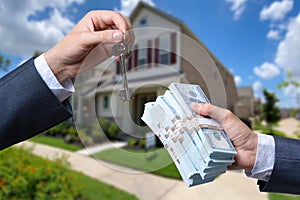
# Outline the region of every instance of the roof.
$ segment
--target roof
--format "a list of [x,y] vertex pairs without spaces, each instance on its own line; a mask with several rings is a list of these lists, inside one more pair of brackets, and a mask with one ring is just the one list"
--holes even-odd
[[199,43],[204,48],[214,61],[217,65],[218,67],[222,67],[233,79],[233,76],[227,69],[214,55],[207,47],[193,32],[183,21],[161,10],[146,3],[142,1],[140,1],[137,5],[132,12],[129,17],[131,21],[134,21],[137,16],[141,10],[141,9],[145,8],[158,15],[168,20],[173,23],[177,24],[180,28],[181,26],[181,33],[182,33],[190,37]]
[[253,88],[249,86],[245,87],[240,87],[236,90],[238,90],[238,96],[242,97],[242,96],[246,97],[244,96],[250,97],[254,97],[253,90]]

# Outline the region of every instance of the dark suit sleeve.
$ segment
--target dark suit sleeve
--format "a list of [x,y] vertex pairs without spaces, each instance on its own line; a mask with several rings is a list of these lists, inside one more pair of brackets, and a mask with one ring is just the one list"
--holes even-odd
[[269,181],[267,182],[259,181],[260,189],[261,191],[270,192],[283,193],[296,194],[300,194],[300,140],[291,139],[279,137],[274,137],[275,141],[275,161],[273,171]]
[[51,91],[42,79],[34,66],[34,59],[32,58],[7,75],[0,79],[0,114],[1,112],[0,121],[0,149],[2,149],[19,142],[27,139],[55,125],[72,116],[71,106],[67,100],[61,103]]

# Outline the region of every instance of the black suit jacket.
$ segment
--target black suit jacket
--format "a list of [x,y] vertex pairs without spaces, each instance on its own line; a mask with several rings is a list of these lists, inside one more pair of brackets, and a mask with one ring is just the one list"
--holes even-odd
[[274,137],[275,141],[275,161],[273,171],[271,176],[268,182],[260,181],[258,182],[261,191],[270,192],[285,193],[296,194],[300,194],[300,140],[297,140],[279,137]]
[[71,112],[71,107],[68,101],[65,101],[61,103],[51,91],[42,79],[34,66],[34,59],[32,58],[5,76],[0,79],[0,150],[14,144],[27,139],[55,125],[72,116]]

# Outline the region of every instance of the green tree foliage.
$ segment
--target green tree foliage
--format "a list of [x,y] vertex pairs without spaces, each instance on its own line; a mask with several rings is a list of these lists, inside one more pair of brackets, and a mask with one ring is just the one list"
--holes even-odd
[[294,76],[292,72],[291,71],[287,71],[287,79],[278,85],[278,88],[281,89],[285,88],[289,86],[300,87],[300,83],[297,81],[296,81]]
[[266,122],[270,132],[271,134],[273,130],[272,129],[273,125],[277,123],[280,119],[280,113],[279,109],[276,105],[276,104],[279,100],[278,99],[274,93],[271,93],[264,89],[263,92],[265,99],[266,102],[263,105],[263,118]]
[[9,66],[11,62],[10,60],[4,57],[4,56],[0,54],[0,70],[2,70],[7,71]]

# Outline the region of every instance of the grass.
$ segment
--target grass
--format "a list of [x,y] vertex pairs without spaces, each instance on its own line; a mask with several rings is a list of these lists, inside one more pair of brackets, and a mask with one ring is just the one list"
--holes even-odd
[[269,193],[269,200],[300,200],[300,196],[298,195],[293,195],[283,194],[273,193]]
[[286,137],[286,134],[285,133],[281,131],[275,130],[276,127],[274,125],[272,132],[270,132],[269,128],[267,126],[263,125],[256,125],[254,128],[254,129],[260,131],[258,132],[270,135],[274,135],[277,136]]
[[93,156],[99,159],[107,161],[124,166],[139,170],[156,174],[165,177],[177,179],[182,179],[176,167],[171,158],[166,150],[162,148],[153,150],[149,152],[145,152],[144,150],[122,149],[117,148],[113,148],[101,152],[94,155]]
[[33,142],[44,144],[51,146],[56,147],[67,150],[72,151],[76,151],[81,149],[81,147],[74,145],[66,143],[62,138],[58,138],[41,135],[39,135],[29,139],[29,140]]
[[104,183],[75,171],[71,172],[74,173],[75,177],[79,183],[82,183],[82,191],[83,199],[86,200],[100,200],[98,199],[105,200],[112,200],[110,199],[117,200],[124,200],[122,199],[131,200],[135,200],[139,199],[135,196],[131,194],[127,193],[122,190],[118,189],[115,187]]

